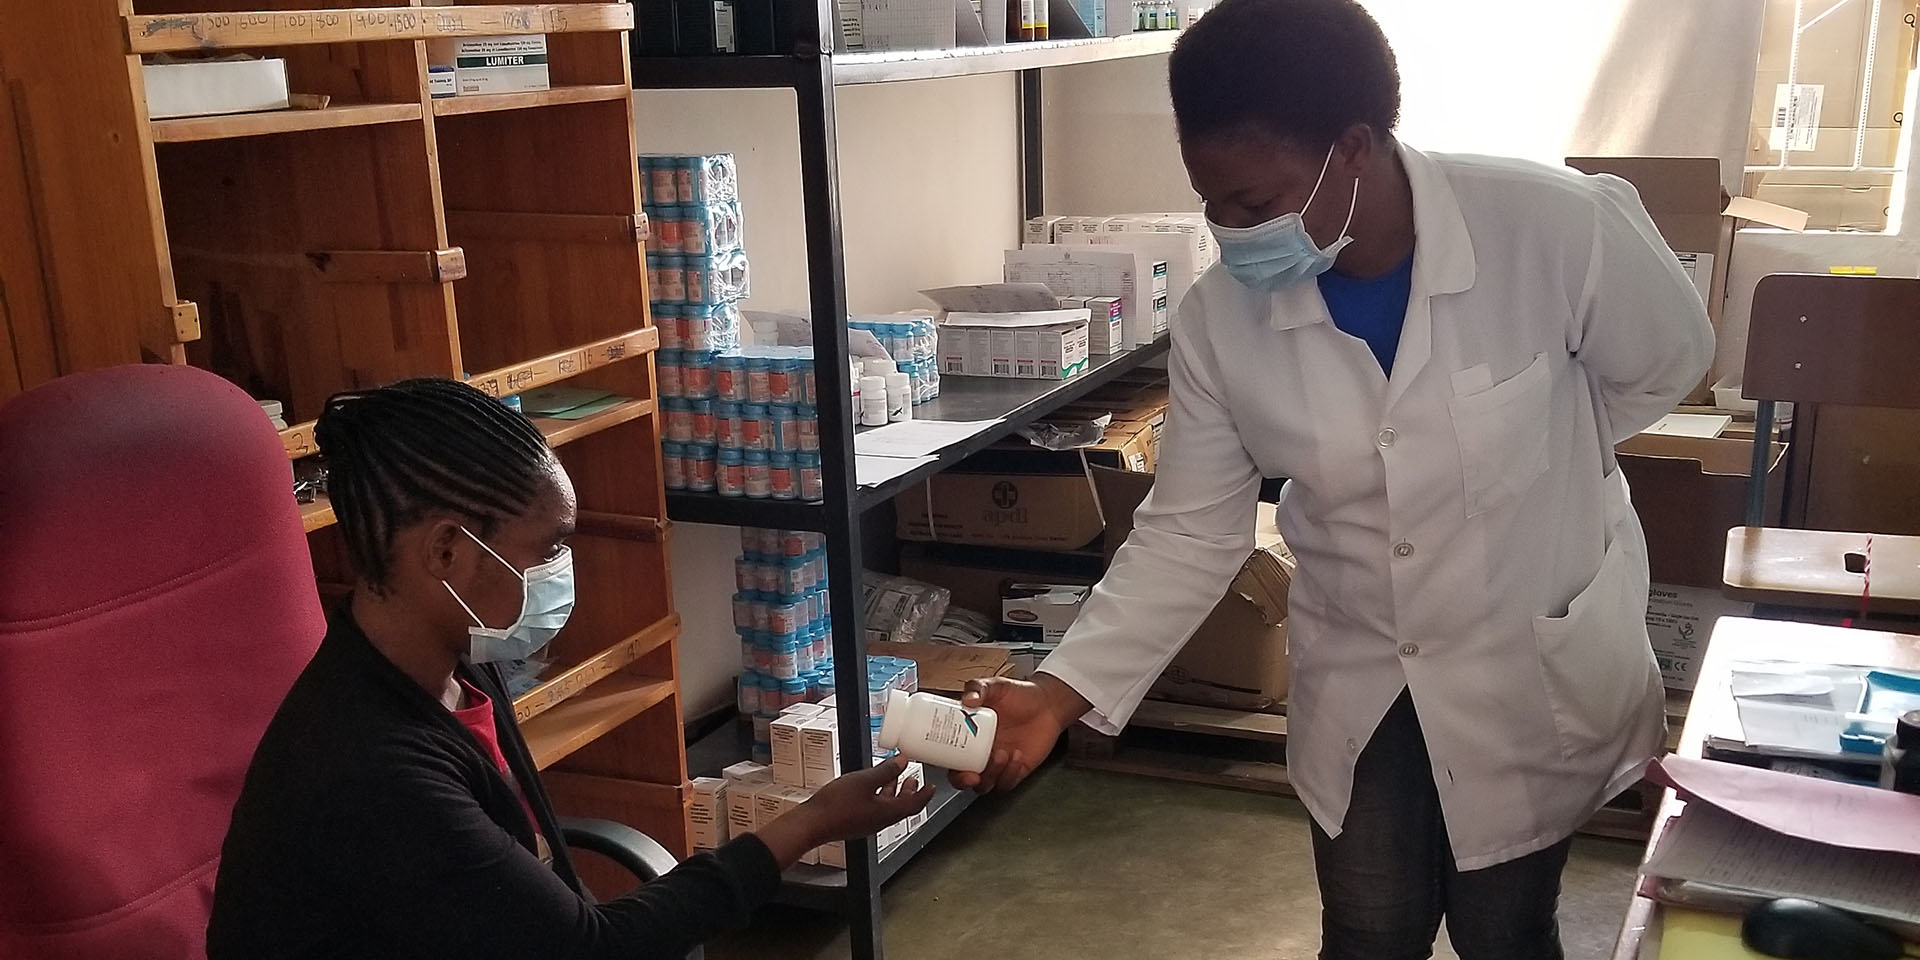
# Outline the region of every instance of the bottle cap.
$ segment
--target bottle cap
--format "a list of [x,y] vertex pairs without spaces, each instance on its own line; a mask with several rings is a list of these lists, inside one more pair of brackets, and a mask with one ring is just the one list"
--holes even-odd
[[909,707],[908,695],[898,690],[891,690],[888,694],[885,708],[881,717],[871,719],[879,721],[879,728],[875,738],[877,746],[888,749],[896,749],[900,741]]
[[1901,715],[1897,720],[1894,738],[1894,747],[1904,750],[1920,749],[1920,710],[1914,710]]

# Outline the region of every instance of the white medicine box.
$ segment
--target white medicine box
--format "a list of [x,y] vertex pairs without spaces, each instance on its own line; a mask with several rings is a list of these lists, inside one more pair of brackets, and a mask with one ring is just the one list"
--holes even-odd
[[[430,88],[436,97],[444,94],[444,68],[452,68],[454,93],[460,96],[487,95],[547,90],[550,86],[547,37],[541,34],[432,39],[427,42]],[[458,5],[462,0],[426,0],[425,6]]]
[[730,834],[727,796],[728,781],[717,778],[696,778],[691,783],[691,803],[689,812],[691,845],[696,850],[714,850],[726,843]]
[[142,74],[150,119],[231,114],[288,109],[289,89],[285,61],[281,59],[226,59],[142,64]]

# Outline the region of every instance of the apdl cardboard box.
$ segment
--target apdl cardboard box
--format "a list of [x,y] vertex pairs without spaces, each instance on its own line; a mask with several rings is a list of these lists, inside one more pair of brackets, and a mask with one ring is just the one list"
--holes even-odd
[[[1226,595],[1150,689],[1149,695],[1159,699],[1232,709],[1283,713],[1290,675],[1287,657],[1286,604],[1295,561],[1278,533],[1274,506],[1262,503],[1256,521],[1256,547],[1232,583]],[[1151,488],[1152,477],[1093,467],[1095,485],[1112,520],[1108,545],[1109,560],[1131,530],[1133,513]]]

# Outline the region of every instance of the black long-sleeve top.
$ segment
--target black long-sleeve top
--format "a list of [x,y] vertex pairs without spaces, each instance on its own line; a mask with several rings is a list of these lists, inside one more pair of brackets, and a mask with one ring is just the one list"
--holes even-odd
[[[705,939],[741,924],[778,889],[779,869],[765,845],[750,835],[692,859],[626,897],[597,905],[584,895],[562,850],[551,867],[538,858],[529,807],[551,837],[555,823],[543,789],[523,785],[527,806],[469,732],[437,701],[375,649],[343,610],[271,722],[254,756],[225,841],[208,932],[208,960],[431,960],[539,960],[679,958]],[[493,699],[503,747],[520,748],[508,700],[484,673],[463,673]]]

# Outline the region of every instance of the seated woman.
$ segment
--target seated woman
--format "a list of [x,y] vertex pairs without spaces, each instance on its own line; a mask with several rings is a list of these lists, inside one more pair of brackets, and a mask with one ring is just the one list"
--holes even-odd
[[565,543],[575,524],[575,495],[567,475],[530,422],[479,391],[449,380],[417,380],[331,398],[317,424],[317,439],[329,466],[331,499],[359,582],[270,725],[251,764],[224,846],[208,934],[210,960],[492,958],[673,958],[739,923],[776,891],[781,870],[824,842],[870,834],[925,807],[932,789],[896,790],[899,760],[840,778],[770,826],[687,861],[624,898],[597,904],[580,894],[563,846],[553,843],[551,868],[540,855],[559,830],[520,739],[509,735],[513,712],[493,678],[472,664],[524,658],[544,645],[564,624],[573,605],[572,555]]

